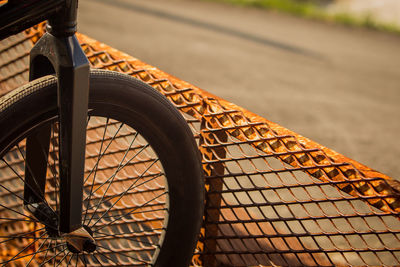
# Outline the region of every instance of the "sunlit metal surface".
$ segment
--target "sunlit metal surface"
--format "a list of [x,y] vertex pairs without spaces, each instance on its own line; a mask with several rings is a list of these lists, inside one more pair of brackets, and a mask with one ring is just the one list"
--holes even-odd
[[[203,165],[206,176],[206,210],[202,232],[192,263],[196,266],[243,266],[266,265],[297,266],[366,265],[400,265],[400,225],[399,218],[400,204],[399,183],[395,180],[248,111],[167,74],[139,60],[80,34],[79,39],[93,67],[126,73],[148,83],[167,97],[183,114],[192,130],[203,156]],[[0,43],[0,92],[3,94],[27,82],[28,50],[43,32],[43,25],[19,34]]]

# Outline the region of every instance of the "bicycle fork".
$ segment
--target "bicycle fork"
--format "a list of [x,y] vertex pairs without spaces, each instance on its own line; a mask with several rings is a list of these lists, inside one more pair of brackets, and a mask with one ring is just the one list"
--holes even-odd
[[51,136],[51,125],[43,125],[31,136],[27,138],[26,149],[25,183],[24,194],[25,208],[39,221],[44,224],[49,235],[62,236],[75,252],[90,251],[95,250],[95,243],[87,228],[82,228],[82,214],[84,167],[85,158],[86,130],[89,87],[89,63],[76,38],[75,34],[76,30],[77,0],[65,0],[65,7],[52,18],[48,20],[47,32],[36,44],[30,52],[30,81],[49,74],[56,74],[58,79],[57,86],[57,97],[59,120],[58,142],[59,146],[59,182],[60,192],[59,196],[60,209],[58,215],[45,201],[45,192],[46,176]]

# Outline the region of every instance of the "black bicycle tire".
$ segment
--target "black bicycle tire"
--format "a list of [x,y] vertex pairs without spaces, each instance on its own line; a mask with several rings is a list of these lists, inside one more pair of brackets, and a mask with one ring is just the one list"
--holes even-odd
[[[204,201],[204,184],[202,173],[200,154],[194,141],[193,136],[186,122],[181,115],[165,97],[148,85],[136,79],[116,72],[93,70],[90,76],[90,87],[89,110],[106,107],[114,118],[131,124],[151,143],[163,163],[167,175],[169,198],[169,206],[168,225],[161,248],[157,252],[155,266],[188,266],[196,244],[202,220]],[[57,111],[57,104],[56,78],[52,76],[46,76],[30,83],[12,92],[0,100],[0,156],[4,153],[15,140],[14,139],[34,126],[50,117],[55,116]]]

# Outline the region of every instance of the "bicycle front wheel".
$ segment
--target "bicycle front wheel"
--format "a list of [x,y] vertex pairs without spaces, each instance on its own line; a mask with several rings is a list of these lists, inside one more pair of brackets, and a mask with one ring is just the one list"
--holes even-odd
[[203,212],[204,190],[200,157],[191,132],[183,118],[167,99],[149,86],[131,77],[108,71],[92,71],[90,79],[90,90],[87,131],[82,223],[96,241],[96,250],[92,252],[77,252],[70,248],[60,234],[55,232],[24,210],[25,169],[29,170],[31,166],[26,166],[26,138],[45,125],[50,125],[51,131],[49,154],[39,153],[38,157],[45,157],[47,164],[45,192],[43,201],[57,214],[59,209],[58,142],[58,126],[56,77],[50,76],[43,77],[5,96],[0,103],[0,216],[0,265],[21,266],[36,265],[76,266],[187,266],[190,261],[201,225]]

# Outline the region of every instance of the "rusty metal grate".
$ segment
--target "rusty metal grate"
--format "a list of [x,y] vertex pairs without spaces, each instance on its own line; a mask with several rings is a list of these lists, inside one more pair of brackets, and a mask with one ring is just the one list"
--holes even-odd
[[[201,236],[192,262],[194,266],[243,266],[266,265],[298,266],[365,265],[400,265],[400,224],[398,216],[400,209],[399,185],[397,181],[358,163],[295,133],[161,71],[132,57],[82,35],[78,37],[93,67],[122,72],[135,77],[149,84],[165,95],[184,115],[196,138],[203,156],[203,164],[206,177],[206,211]],[[43,32],[43,24],[0,43],[0,88],[2,95],[27,81],[27,54],[29,49]]]

